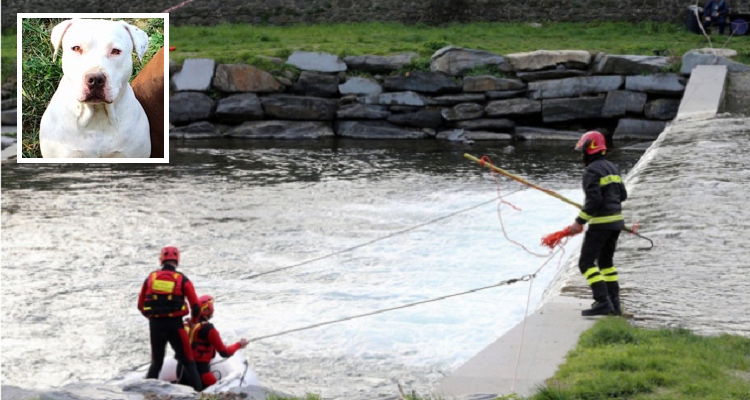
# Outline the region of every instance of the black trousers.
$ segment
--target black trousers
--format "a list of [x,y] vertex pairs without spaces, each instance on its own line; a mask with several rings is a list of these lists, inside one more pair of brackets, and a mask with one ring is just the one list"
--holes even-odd
[[150,338],[152,361],[146,377],[148,379],[157,379],[163,364],[166,353],[166,346],[168,342],[175,353],[175,357],[178,363],[185,366],[183,373],[183,381],[199,393],[202,389],[202,384],[193,358],[188,335],[184,327],[181,317],[173,317],[169,318],[149,318]]
[[616,248],[617,241],[621,231],[619,230],[593,230],[589,228],[585,234],[579,261],[579,268],[591,287],[595,301],[604,301],[607,296],[619,296],[619,285],[617,273],[614,271],[613,258]]
[[705,17],[701,21],[705,30],[706,30],[706,33],[710,33],[708,28],[712,25],[718,25],[720,34],[723,36],[726,25],[726,18],[724,17],[713,17],[712,16],[711,21],[705,21]]

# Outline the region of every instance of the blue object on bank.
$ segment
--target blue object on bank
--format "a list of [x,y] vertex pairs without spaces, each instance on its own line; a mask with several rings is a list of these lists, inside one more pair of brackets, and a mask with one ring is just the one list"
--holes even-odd
[[734,34],[740,36],[746,34],[748,30],[748,24],[745,20],[737,18],[731,21],[731,29]]

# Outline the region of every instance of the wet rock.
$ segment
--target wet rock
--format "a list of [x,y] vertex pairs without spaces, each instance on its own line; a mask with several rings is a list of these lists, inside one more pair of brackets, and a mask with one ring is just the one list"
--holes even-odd
[[316,121],[290,121],[267,120],[263,121],[249,121],[231,129],[224,133],[225,137],[249,139],[316,139],[334,136],[334,133],[329,123]]
[[728,58],[737,56],[738,54],[736,50],[723,48],[703,48],[701,49],[694,49],[689,51],[701,54],[708,54],[720,56]]
[[258,400],[266,400],[270,398],[283,399],[287,399],[296,398],[293,395],[286,393],[273,390],[265,387],[252,385],[245,385],[240,387],[236,386],[226,389],[217,387],[217,390],[223,390],[220,392],[214,392],[213,386],[203,391],[203,393],[218,394],[218,398],[214,400],[241,400],[245,399]]
[[613,139],[618,140],[622,140],[645,139],[652,140],[656,139],[666,126],[666,122],[662,121],[656,121],[637,119],[623,118],[618,121],[617,127],[613,135]]
[[405,128],[396,126],[385,121],[337,121],[335,124],[336,135],[342,137],[364,139],[422,139],[428,135],[422,131],[417,129]]
[[591,53],[586,51],[570,50],[551,51],[545,50],[539,50],[530,52],[510,54],[506,56],[509,62],[515,71],[533,71],[547,69],[561,64],[573,68],[587,68],[592,58]]
[[430,94],[439,94],[460,92],[462,88],[461,84],[442,74],[429,72],[416,71],[409,73],[385,78],[383,87],[389,91],[411,91]]
[[17,143],[15,143],[2,150],[0,154],[0,161],[3,163],[15,163],[17,159]]
[[190,387],[183,385],[171,384],[167,382],[153,379],[140,379],[119,385],[122,391],[126,393],[162,396],[169,396],[174,399],[192,399],[196,397],[196,392]]
[[206,120],[212,118],[214,113],[214,102],[210,97],[203,93],[197,92],[179,92],[171,96],[169,100],[169,122],[178,125],[200,120]]
[[242,64],[221,64],[217,66],[213,81],[213,85],[217,90],[228,93],[240,92],[273,93],[283,91],[284,86],[279,82],[269,73],[256,68],[253,66]]
[[400,54],[402,55],[388,56],[376,56],[372,55],[356,56],[346,56],[343,61],[347,64],[348,68],[354,70],[366,71],[376,73],[386,73],[400,69],[411,63],[416,56],[412,54]]
[[358,104],[349,104],[351,105],[346,105],[339,108],[336,115],[337,119],[386,119],[391,115],[386,106]]
[[512,98],[522,96],[526,94],[528,90],[512,90],[510,91],[489,91],[485,93],[487,99],[491,100]]
[[4,125],[17,125],[17,109],[10,109],[6,110],[2,110],[0,113],[0,120],[3,126]]
[[[41,400],[141,400],[144,395],[137,393],[131,393],[123,391],[120,387],[112,385],[99,385],[80,383],[73,383],[51,391],[41,394]],[[195,392],[189,387],[190,394],[175,392],[175,399],[187,399],[194,398]],[[187,387],[180,385],[169,385],[176,387]]]
[[690,75],[694,68],[699,65],[726,65],[728,72],[750,72],[750,66],[740,63],[734,61],[722,56],[718,56],[710,54],[702,54],[690,51],[685,54],[682,59],[682,66],[680,72],[683,75]]
[[657,99],[646,103],[644,111],[646,118],[658,120],[671,120],[676,117],[681,101],[680,99],[669,99],[665,98],[663,99]]
[[497,140],[512,140],[513,135],[506,133],[502,133],[483,131],[476,131],[464,130],[464,137],[469,140],[474,141]]
[[602,116],[607,117],[624,116],[627,112],[638,113],[642,113],[645,104],[648,97],[646,93],[637,92],[625,90],[616,90],[608,92],[602,113]]
[[170,59],[169,62],[169,72],[170,80],[176,73],[180,72],[182,66],[176,63],[174,60]]
[[668,57],[650,56],[624,55],[605,55],[596,63],[593,69],[593,73],[603,75],[612,74],[633,75],[645,73],[657,73],[670,66],[670,62]]
[[490,119],[486,118],[484,119],[478,119],[463,121],[459,121],[454,124],[454,127],[468,130],[483,131],[496,131],[507,132],[512,130],[515,125],[515,121],[508,119]]
[[531,82],[543,80],[559,79],[573,77],[583,76],[587,75],[587,71],[572,69],[568,69],[564,66],[553,70],[549,70],[525,72],[516,72],[516,76],[523,81],[527,82]]
[[[216,65],[214,59],[185,59],[180,71],[175,73],[171,80],[171,84],[174,91],[207,91],[210,89]],[[170,68],[171,71],[171,63]]]
[[484,106],[473,103],[462,103],[464,104],[459,104],[451,108],[446,108],[441,111],[442,116],[448,121],[457,121],[475,119],[482,117],[484,113]]
[[556,80],[533,82],[529,83],[528,89],[532,99],[546,99],[578,96],[586,94],[603,93],[620,88],[624,82],[624,77],[620,76],[592,76],[588,77],[569,78]]
[[580,138],[582,133],[578,132],[535,127],[515,127],[515,138],[522,140],[559,140],[575,142]]
[[217,106],[215,113],[216,119],[223,123],[237,123],[245,121],[263,119],[264,114],[261,102],[257,95],[253,93],[243,93],[226,97],[219,100]]
[[416,112],[422,109],[422,107],[412,106],[397,105],[393,105],[388,107],[389,111],[393,113],[399,113]]
[[485,98],[484,94],[457,94],[455,95],[450,95],[440,96],[432,98],[428,98],[428,104],[433,105],[440,105],[442,106],[460,104],[458,103],[479,102],[483,102]]
[[17,99],[15,98],[9,98],[11,99],[3,100],[0,104],[0,109],[2,110],[6,110],[13,109],[17,108]]
[[295,51],[288,59],[286,63],[294,66],[302,70],[322,72],[338,72],[347,70],[347,66],[338,56],[331,54],[316,52]]
[[427,101],[415,92],[408,91],[406,92],[384,93],[359,98],[358,101],[363,104],[394,105],[417,106],[425,106]]
[[673,95],[679,95],[683,93],[685,89],[685,79],[675,74],[661,74],[657,75],[635,76],[627,76],[625,88],[628,90],[643,92],[656,94]]
[[513,115],[521,115],[541,113],[542,109],[542,105],[541,101],[522,98],[517,99],[499,100],[490,102],[485,108],[486,116],[491,117],[501,117]]
[[463,91],[468,92],[504,91],[512,91],[521,90],[526,88],[526,84],[520,80],[514,79],[507,79],[497,78],[493,76],[472,76],[463,78]]
[[40,398],[42,392],[34,390],[29,390],[21,388],[16,386],[8,385],[3,385],[0,389],[2,393],[2,400],[26,400]]
[[542,108],[543,120],[545,123],[584,119],[601,118],[605,101],[605,97],[593,97],[589,98],[577,98],[555,99],[547,99],[542,101]]
[[338,76],[319,73],[308,71],[303,71],[300,75],[299,80],[293,85],[292,90],[293,92],[310,96],[328,98],[332,97],[338,93],[338,89],[339,81]]
[[381,93],[383,91],[381,86],[376,80],[358,77],[351,77],[343,84],[339,84],[339,92],[343,95],[373,95]]
[[335,100],[312,97],[285,95],[276,95],[261,98],[262,107],[266,116],[270,118],[286,120],[333,120],[339,104]]
[[399,114],[394,114],[387,118],[387,121],[393,124],[401,126],[407,126],[421,128],[436,128],[441,125],[442,121],[441,112],[434,110],[421,110],[416,112]]
[[16,137],[1,136],[0,139],[0,149],[4,150],[5,149],[18,141]]
[[186,140],[197,139],[203,139],[216,138],[220,137],[216,127],[212,123],[205,121],[198,121],[185,126],[172,128],[169,132],[170,139],[182,139]]
[[290,87],[293,86],[293,82],[289,79],[285,77],[280,77],[275,79],[279,80],[277,81],[286,87]]
[[431,71],[445,73],[451,76],[459,76],[464,72],[480,66],[493,66],[507,72],[512,69],[504,57],[486,51],[460,48],[452,46],[448,46],[437,51],[431,56]]

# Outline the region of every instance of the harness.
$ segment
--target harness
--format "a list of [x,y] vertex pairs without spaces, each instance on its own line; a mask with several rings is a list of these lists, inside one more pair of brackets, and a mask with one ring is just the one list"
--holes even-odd
[[185,304],[185,298],[182,291],[183,285],[183,276],[180,272],[166,270],[154,271],[150,276],[149,275],[143,310],[145,315],[149,317],[180,317],[190,313]]
[[[207,340],[208,334],[213,327],[209,322],[200,322],[193,327],[193,328],[190,332],[190,342],[195,362],[200,362],[209,363],[214,358],[216,351],[214,346]],[[206,332],[205,339],[200,337],[199,332],[205,328]]]

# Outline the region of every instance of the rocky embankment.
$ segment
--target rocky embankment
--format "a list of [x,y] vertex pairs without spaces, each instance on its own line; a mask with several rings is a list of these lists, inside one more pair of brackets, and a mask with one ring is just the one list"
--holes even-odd
[[439,49],[431,58],[430,71],[399,72],[409,68],[416,55],[338,57],[331,54],[295,51],[287,60],[269,58],[279,69],[267,71],[245,64],[217,64],[213,59],[186,59],[181,67],[171,66],[170,139],[228,138],[243,139],[315,139],[327,137],[370,139],[441,139],[458,141],[554,139],[572,140],[588,129],[600,129],[615,140],[655,139],[676,113],[691,70],[695,65],[716,63],[729,65],[730,70],[742,71],[750,68],[723,56],[693,50],[685,54],[678,74],[679,58],[654,56],[612,55],[582,51],[537,51],[503,56],[485,51],[452,47]]
[[16,87],[16,76],[10,78],[2,84],[2,100],[0,104],[2,129],[1,144],[2,153],[1,157],[3,162],[10,161],[14,162],[16,158],[17,126],[17,110]]
[[[162,381],[141,379],[119,384],[101,384],[79,383],[69,384],[59,388],[44,391],[34,390],[29,390],[9,385],[3,385],[0,389],[2,393],[2,400],[165,400],[169,399],[182,400],[195,400],[208,397],[207,393],[197,393],[191,387],[170,384]],[[266,400],[270,394],[289,397],[289,395],[258,386],[244,386],[225,391],[210,394],[211,398],[217,400],[234,400],[245,399]]]

